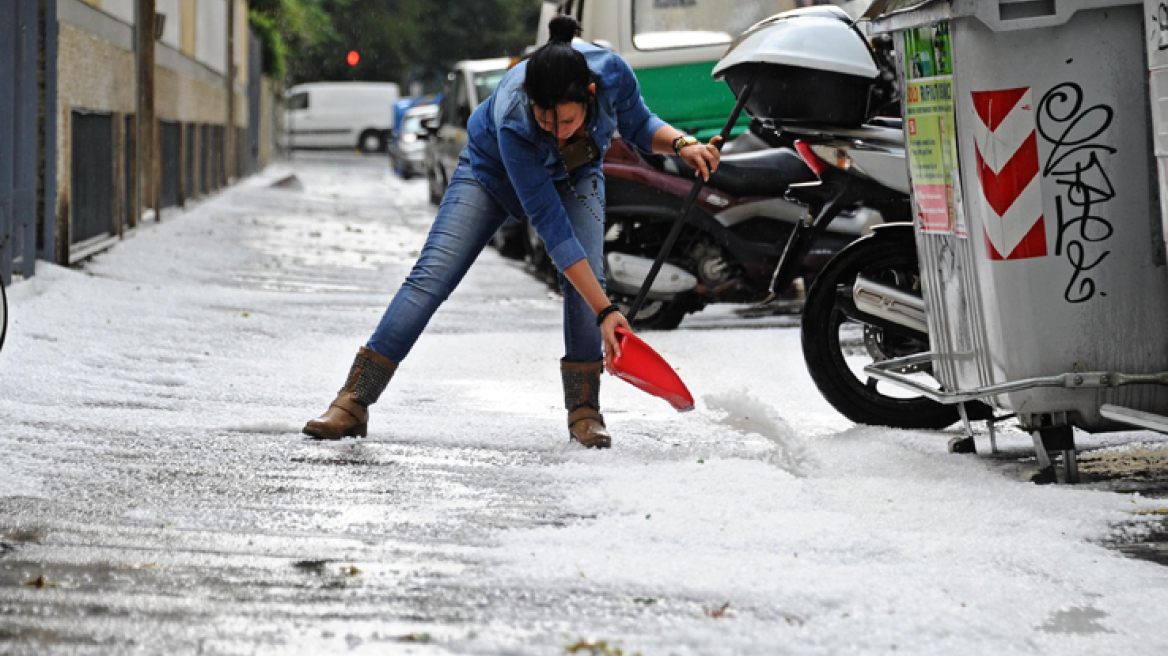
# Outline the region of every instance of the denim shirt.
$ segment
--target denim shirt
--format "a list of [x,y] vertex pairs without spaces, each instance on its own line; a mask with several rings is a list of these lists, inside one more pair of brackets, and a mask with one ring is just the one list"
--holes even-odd
[[[523,88],[527,62],[523,61],[507,72],[490,98],[479,106],[470,118],[468,126],[468,144],[464,153],[477,180],[513,217],[527,216],[545,244],[548,253],[560,272],[585,257],[585,252],[575,235],[555,184],[568,177],[555,138],[536,123]],[[576,43],[572,46],[583,53],[596,80],[595,101],[589,111],[586,128],[599,147],[602,158],[609,148],[612,136],[618,130],[623,138],[650,152],[652,137],[665,123],[650,111],[643,102],[636,77],[626,62],[615,53],[592,45]],[[571,171],[572,183],[587,174],[602,176],[601,162],[596,161]]]

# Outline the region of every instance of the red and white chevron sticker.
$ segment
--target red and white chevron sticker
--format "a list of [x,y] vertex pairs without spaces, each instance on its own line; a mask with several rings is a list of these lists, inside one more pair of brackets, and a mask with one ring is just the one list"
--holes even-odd
[[1030,87],[971,93],[974,112],[975,145],[979,180],[984,200],[983,222],[988,256],[990,260],[1014,260],[1047,256],[1047,245],[1043,211],[1036,129]]

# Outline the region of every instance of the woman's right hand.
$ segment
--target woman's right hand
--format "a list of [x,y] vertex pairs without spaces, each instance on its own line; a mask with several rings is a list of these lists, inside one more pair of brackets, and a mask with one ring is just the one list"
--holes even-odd
[[620,342],[615,331],[619,327],[631,333],[633,332],[629,323],[621,312],[615,311],[605,317],[600,327],[604,346],[604,360],[606,369],[612,374],[612,358],[621,356]]
[[720,162],[720,150],[717,145],[721,140],[721,136],[715,136],[706,144],[696,144],[682,148],[679,154],[685,162],[696,170],[696,175],[701,177],[708,183],[710,174],[716,171]]

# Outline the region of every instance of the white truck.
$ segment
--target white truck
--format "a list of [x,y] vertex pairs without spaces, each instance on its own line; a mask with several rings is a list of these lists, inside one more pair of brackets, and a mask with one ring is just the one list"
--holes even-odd
[[[535,43],[542,46],[548,39],[548,23],[555,14],[562,13],[576,18],[582,26],[582,39],[610,49],[621,55],[636,72],[646,104],[663,120],[704,140],[718,134],[736,100],[725,84],[714,80],[711,75],[715,63],[725,54],[733,39],[755,23],[772,15],[804,5],[824,4],[824,0],[721,0],[548,0],[543,3]],[[870,0],[830,0],[854,17],[863,12]],[[734,134],[744,132],[748,120],[743,118]]]
[[285,145],[290,149],[356,148],[364,152],[379,152],[385,150],[392,125],[393,105],[401,95],[397,83],[367,82],[314,82],[294,86],[288,91],[285,115]]

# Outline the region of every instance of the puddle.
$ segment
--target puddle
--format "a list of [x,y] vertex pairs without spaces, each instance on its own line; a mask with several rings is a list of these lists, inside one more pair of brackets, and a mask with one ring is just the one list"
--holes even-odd
[[46,532],[42,527],[34,526],[0,526],[0,544],[3,544],[6,548],[0,548],[0,552],[10,550],[14,550],[19,544],[37,543],[43,539]]
[[1081,453],[1078,460],[1080,474],[1085,482],[1112,481],[1120,484],[1117,490],[1128,491],[1135,491],[1149,485],[1168,491],[1168,449],[1158,444],[1153,449],[1143,445],[1133,445],[1112,449],[1103,449],[1096,451]]
[[1051,615],[1045,623],[1037,628],[1037,630],[1049,633],[1082,635],[1106,633],[1114,632],[1099,622],[1109,616],[1106,613],[1091,607],[1073,607],[1068,609],[1057,611]]
[[[1120,552],[1130,557],[1168,566],[1168,517],[1164,517],[1151,524],[1141,524],[1142,529],[1127,535],[1120,535],[1104,544],[1109,548]],[[1167,494],[1161,496],[1168,498]]]
[[[1082,483],[1093,488],[1127,494],[1138,493],[1145,498],[1162,499],[1168,508],[1168,450],[1163,443],[1133,444],[1081,453],[1078,460]],[[1120,552],[1130,557],[1168,566],[1168,515],[1151,521],[1146,517],[1137,517],[1130,523],[1117,526],[1117,536],[1103,544],[1109,548]]]
[[386,461],[366,460],[358,458],[338,457],[292,457],[292,462],[311,464],[339,466],[385,467],[395,466],[399,463],[395,461]]
[[303,560],[292,563],[293,568],[300,572],[322,576],[326,573],[326,569],[331,561],[329,560]]

